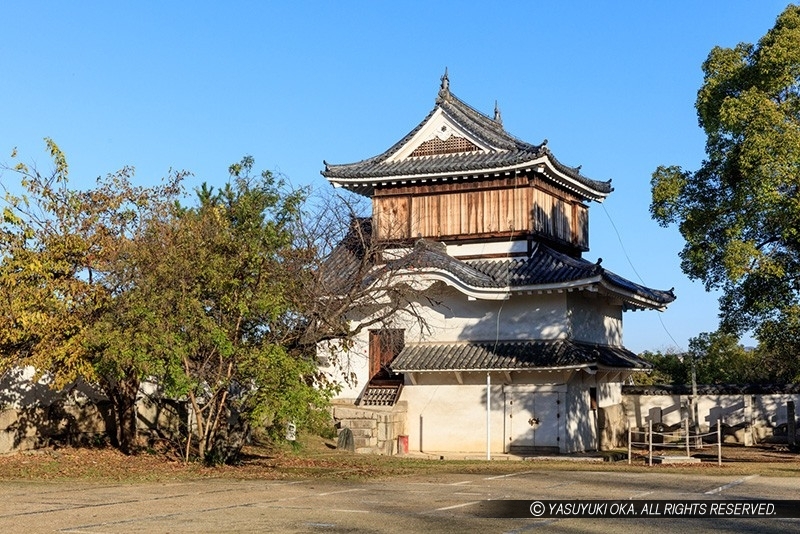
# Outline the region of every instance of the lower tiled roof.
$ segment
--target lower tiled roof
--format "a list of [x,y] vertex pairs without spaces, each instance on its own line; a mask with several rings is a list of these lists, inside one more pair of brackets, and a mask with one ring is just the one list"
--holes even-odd
[[601,284],[626,298],[632,295],[641,300],[628,302],[634,308],[664,308],[676,298],[673,292],[654,289],[637,284],[601,267],[599,263],[594,263],[558,252],[542,243],[537,243],[529,257],[499,260],[489,259],[461,260],[447,254],[447,248],[444,244],[422,239],[418,240],[413,248],[401,257],[382,264],[374,264],[364,257],[370,245],[371,219],[366,218],[355,222],[351,231],[342,243],[335,249],[323,266],[322,271],[326,290],[333,294],[345,294],[356,285],[368,286],[380,278],[402,272],[447,272],[466,286],[486,290],[520,291],[546,287],[586,284]]
[[612,347],[576,342],[568,340],[554,340],[550,341],[518,341],[408,344],[395,359],[390,366],[394,372],[445,371],[510,371],[579,367],[647,369],[651,366],[632,352],[622,347]]

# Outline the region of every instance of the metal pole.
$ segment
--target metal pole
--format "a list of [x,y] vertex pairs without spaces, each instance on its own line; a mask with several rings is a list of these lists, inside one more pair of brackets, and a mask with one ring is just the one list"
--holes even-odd
[[630,465],[632,461],[631,457],[632,455],[632,443],[631,445],[632,433],[630,421],[630,419],[628,422],[628,464]]
[[692,413],[693,425],[696,435],[700,435],[699,418],[698,395],[697,386],[696,363],[696,358],[694,354],[691,355],[691,370],[692,392]]
[[718,419],[717,425],[718,451],[718,466],[722,466],[721,444],[722,440],[721,435],[721,419]]
[[649,438],[648,440],[649,444],[649,456],[648,465],[652,467],[652,461],[653,439],[653,427],[652,420],[650,420],[649,423],[649,430],[648,434]]
[[688,416],[685,420],[685,440],[686,454],[687,458],[690,457],[689,431],[689,421]]
[[491,383],[490,373],[487,372],[486,379],[486,392],[487,400],[486,404],[487,408],[486,419],[486,459],[491,461],[491,452],[490,450],[491,444]]

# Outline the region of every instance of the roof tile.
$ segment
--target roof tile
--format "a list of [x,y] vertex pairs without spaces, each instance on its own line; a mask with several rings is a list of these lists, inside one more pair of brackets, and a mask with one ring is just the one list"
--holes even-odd
[[647,369],[651,366],[647,362],[623,347],[614,347],[583,343],[567,340],[559,340],[518,341],[419,344],[408,344],[389,366],[396,372],[439,371],[457,371],[528,370],[573,367],[588,367],[642,369]]

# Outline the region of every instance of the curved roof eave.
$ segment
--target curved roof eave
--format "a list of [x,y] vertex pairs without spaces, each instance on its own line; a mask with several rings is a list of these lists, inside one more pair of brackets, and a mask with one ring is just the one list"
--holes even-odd
[[[516,373],[523,372],[547,372],[589,369],[598,365],[594,363],[579,364],[566,366],[540,366],[524,368],[516,367],[493,367],[489,368],[485,367],[463,368],[427,369],[404,369],[397,371],[404,373],[441,373],[464,372],[512,372]],[[626,368],[620,368],[623,370],[633,370]]]
[[433,281],[441,281],[458,290],[466,296],[482,300],[507,300],[512,294],[529,293],[541,293],[587,289],[598,284],[601,280],[601,276],[599,276],[566,282],[518,286],[488,287],[478,287],[466,283],[456,275],[444,269],[428,268],[423,269],[403,270],[393,273],[393,275],[402,279],[415,280],[425,279]]
[[[537,146],[523,141],[508,133],[497,116],[493,119],[470,106],[450,92],[449,83],[440,90],[434,107],[418,125],[383,153],[357,162],[342,164],[333,164],[323,161],[325,169],[320,173],[335,185],[346,187],[366,196],[371,195],[374,186],[438,176],[447,177],[461,176],[468,177],[515,171],[538,163],[545,158],[548,162],[552,175],[551,179],[592,200],[600,202],[613,191],[609,181],[604,182],[592,179],[580,174],[580,167],[571,167],[563,164],[555,158],[547,146],[547,140]],[[396,162],[389,161],[400,151],[431,121],[436,119],[437,112],[445,115],[448,121],[474,136],[491,149],[487,154],[507,154],[511,160],[515,158],[522,161],[507,162],[497,166],[444,169],[409,174],[407,168],[391,168]]]
[[566,282],[517,286],[491,287],[478,287],[466,283],[456,275],[446,270],[431,268],[401,270],[392,274],[400,279],[415,280],[426,279],[432,281],[440,281],[457,290],[468,297],[480,300],[507,300],[513,294],[538,293],[559,292],[581,290],[597,291],[598,286],[602,288],[604,294],[620,299],[628,308],[642,310],[649,309],[665,311],[670,302],[660,302],[653,299],[649,299],[630,291],[626,291],[613,286],[603,279],[602,275]]
[[[379,186],[402,185],[412,183],[444,180],[449,179],[472,179],[496,175],[535,171],[543,175],[547,179],[555,182],[576,194],[590,200],[601,202],[614,190],[609,185],[607,192],[598,187],[591,186],[573,178],[561,171],[548,154],[536,158],[509,165],[472,169],[464,169],[439,172],[378,176],[356,177],[326,177],[335,187],[344,187],[358,192],[362,189],[370,191]],[[608,182],[599,182],[605,184]]]

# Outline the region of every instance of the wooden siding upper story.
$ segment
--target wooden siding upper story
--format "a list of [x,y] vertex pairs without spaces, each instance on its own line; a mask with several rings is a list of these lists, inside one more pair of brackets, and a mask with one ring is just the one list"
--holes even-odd
[[471,182],[440,182],[387,188],[376,190],[373,199],[373,230],[375,239],[390,241],[424,238],[453,241],[490,239],[501,237],[534,235],[584,251],[588,250],[588,207],[576,197],[537,178],[518,175]]

